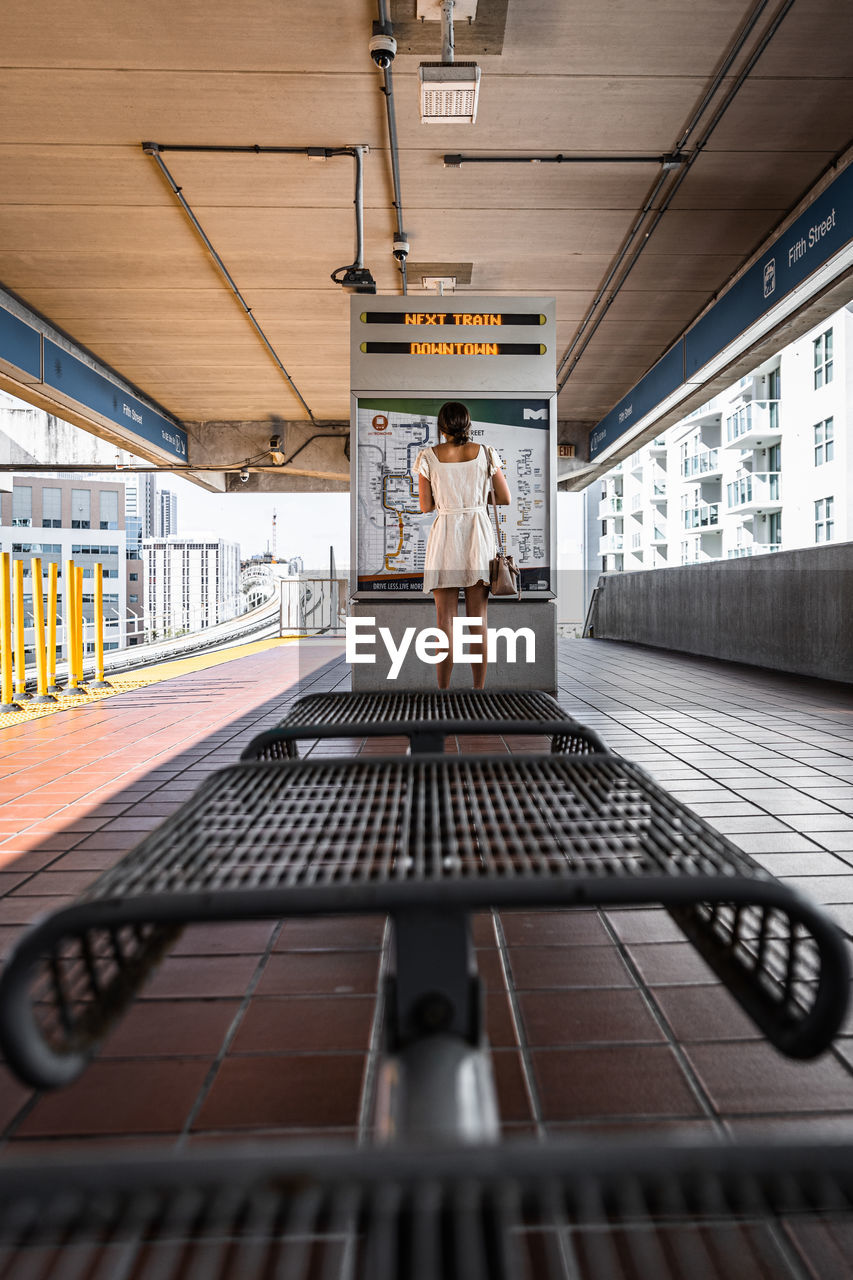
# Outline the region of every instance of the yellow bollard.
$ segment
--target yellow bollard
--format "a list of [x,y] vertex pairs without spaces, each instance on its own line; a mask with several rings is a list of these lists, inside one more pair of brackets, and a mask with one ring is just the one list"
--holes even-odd
[[41,558],[32,557],[31,564],[34,640],[37,674],[37,691],[32,701],[40,703],[54,702],[55,698],[47,691],[47,670],[45,636],[45,621]]
[[22,560],[13,560],[14,616],[16,682],[15,697],[17,701],[30,701],[30,696],[26,690],[25,651],[25,637],[23,565]]
[[57,680],[56,663],[58,607],[58,566],[56,562],[51,562],[48,567],[47,646],[47,658],[49,681],[46,691],[51,694],[58,694],[63,691]]
[[2,688],[0,712],[12,712],[21,709],[13,699],[12,609],[10,574],[10,563],[11,557],[9,552],[1,552],[0,557],[0,684]]
[[77,671],[78,681],[81,686],[85,685],[84,669],[84,628],[83,605],[83,566],[76,566],[76,599],[75,603],[77,626],[77,646],[76,650],[77,658]]
[[64,696],[84,696],[85,692],[78,683],[77,648],[77,575],[73,560],[67,560],[65,568],[64,597],[64,647],[68,665],[68,677]]
[[104,628],[103,605],[103,567],[100,563],[95,565],[94,620],[95,644],[95,679],[90,683],[89,688],[102,689],[113,687],[105,680],[104,669]]

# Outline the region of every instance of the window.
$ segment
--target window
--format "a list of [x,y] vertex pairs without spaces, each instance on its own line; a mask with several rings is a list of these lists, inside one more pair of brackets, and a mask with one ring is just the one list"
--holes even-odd
[[73,529],[91,528],[91,491],[87,489],[72,489],[71,500],[71,525]]
[[814,362],[814,386],[817,390],[831,381],[833,377],[833,332],[831,328],[813,342]]
[[12,510],[12,525],[18,527],[30,527],[32,523],[32,487],[15,484],[13,489]]
[[100,529],[118,529],[118,490],[105,490],[100,493]]
[[734,413],[726,419],[727,440],[731,442],[744,435],[748,434],[752,429],[752,403],[748,402],[736,409]]
[[61,489],[56,487],[43,487],[42,492],[42,527],[49,528],[61,528],[62,520],[61,501],[62,493]]
[[834,459],[834,418],[830,417],[814,426],[814,460],[815,466],[819,466]]
[[768,515],[768,531],[769,541],[772,545],[777,546],[781,545],[782,539],[782,525],[781,527],[782,514],[779,510]]
[[138,603],[138,595],[134,594],[129,594],[129,603]]
[[138,581],[138,573],[132,571],[129,575],[129,580],[133,582]]
[[827,542],[833,539],[834,523],[833,513],[834,505],[834,498],[832,496],[815,501],[815,543]]

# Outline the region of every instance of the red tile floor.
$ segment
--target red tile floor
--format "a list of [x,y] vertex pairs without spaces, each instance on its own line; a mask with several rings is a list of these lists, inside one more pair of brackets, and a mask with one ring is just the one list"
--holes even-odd
[[[661,910],[630,910],[483,914],[474,923],[502,1116],[506,1133],[681,1129],[727,1137],[772,1129],[853,1136],[853,1019],[835,1048],[814,1063],[790,1063],[766,1046]],[[389,956],[384,920],[350,918],[189,928],[85,1075],[66,1091],[34,1095],[0,1066],[1,1141],[19,1148],[140,1140],[177,1146],[224,1135],[369,1135],[378,1022],[375,992]],[[853,926],[853,703],[849,688],[602,641],[563,641],[560,650],[560,701],[771,870],[820,898],[848,932]],[[234,761],[250,737],[274,723],[299,692],[348,687],[348,669],[330,642],[291,643],[28,723],[0,726],[0,942],[4,951],[35,914],[67,901],[187,797],[208,773]]]

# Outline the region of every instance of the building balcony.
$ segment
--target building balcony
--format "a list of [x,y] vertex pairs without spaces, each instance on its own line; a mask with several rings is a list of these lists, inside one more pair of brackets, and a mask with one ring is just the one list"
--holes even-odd
[[668,541],[667,527],[665,522],[663,525],[655,525],[652,530],[650,536],[650,540],[653,545],[666,545]]
[[779,400],[748,401],[733,410],[726,420],[724,449],[748,449],[761,448],[778,441],[782,438],[781,419],[779,409]]
[[681,473],[686,480],[699,476],[709,478],[721,475],[720,451],[716,448],[703,448],[682,460]]
[[637,451],[629,458],[629,468],[632,474],[637,475],[642,475],[644,461],[642,451]]
[[729,510],[744,515],[749,515],[770,510],[777,510],[782,507],[781,488],[781,474],[777,472],[752,472],[741,476],[727,486],[727,505]]
[[667,442],[663,435],[652,440],[648,447],[649,453],[653,456],[665,455],[667,451]]
[[624,536],[621,534],[608,534],[601,537],[599,544],[599,555],[603,556],[622,553],[624,545]]
[[777,552],[782,549],[782,543],[753,543],[748,545],[729,549],[727,553],[727,558],[740,558],[749,557]]
[[623,499],[618,496],[609,496],[601,499],[598,509],[598,515],[600,519],[606,519],[621,516],[623,512]]
[[687,530],[698,530],[717,527],[719,523],[719,504],[700,503],[692,507],[685,508],[682,513],[683,521],[683,527]]

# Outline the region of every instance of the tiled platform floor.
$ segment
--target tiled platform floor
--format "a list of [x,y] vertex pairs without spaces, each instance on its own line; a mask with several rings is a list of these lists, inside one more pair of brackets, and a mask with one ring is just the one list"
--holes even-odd
[[[764,1045],[661,910],[481,915],[475,928],[503,1119],[508,1133],[680,1129],[729,1136],[776,1129],[853,1136],[853,1021],[835,1049],[811,1064],[790,1063]],[[1,1141],[18,1147],[140,1139],[172,1145],[206,1140],[212,1135],[369,1134],[371,1077],[378,1032],[374,994],[387,955],[383,921],[347,919],[190,928],[88,1072],[71,1089],[35,1096],[0,1067]],[[827,904],[848,934],[853,924],[853,690],[601,641],[563,641],[560,650],[560,702],[779,876],[790,879]],[[235,760],[247,739],[277,719],[300,688],[346,688],[347,668],[326,641],[277,648],[42,720],[0,729],[0,938],[4,951],[33,915],[72,896],[184,799],[209,772]]]

